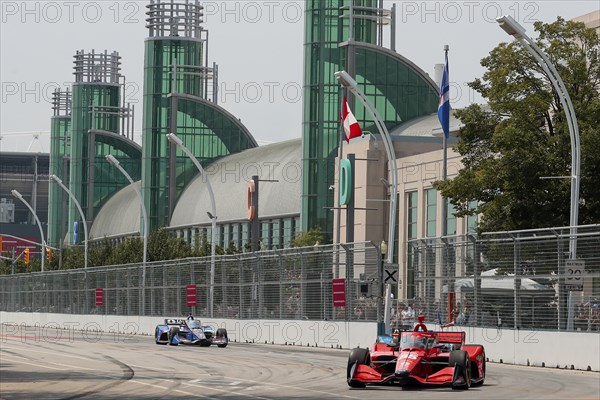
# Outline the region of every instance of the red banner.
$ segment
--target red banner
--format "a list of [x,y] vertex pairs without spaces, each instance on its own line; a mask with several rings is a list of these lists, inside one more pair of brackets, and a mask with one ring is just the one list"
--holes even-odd
[[102,306],[103,306],[103,288],[96,288],[95,293],[95,303],[97,307]]
[[346,281],[344,278],[332,279],[333,307],[342,307],[346,306]]
[[186,286],[186,303],[188,307],[193,307],[197,306],[197,288],[195,284],[191,284]]

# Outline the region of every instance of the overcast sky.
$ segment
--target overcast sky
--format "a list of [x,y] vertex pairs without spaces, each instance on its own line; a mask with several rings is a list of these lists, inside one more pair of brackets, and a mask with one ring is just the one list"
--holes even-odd
[[[0,31],[0,79],[1,83],[0,124],[0,151],[49,151],[49,137],[51,110],[51,93],[59,85],[63,87],[73,80],[73,56],[77,50],[118,51],[122,58],[122,72],[128,80],[127,100],[136,105],[136,131],[141,131],[144,40],[148,34],[145,25],[146,1],[2,1]],[[220,93],[219,104],[241,119],[260,144],[301,137],[302,104],[301,93],[303,70],[304,0],[291,1],[205,1],[205,26],[210,32],[210,60],[219,63]],[[482,101],[467,90],[466,83],[482,75],[483,71],[479,62],[497,43],[511,39],[496,25],[495,16],[511,14],[533,35],[533,21],[551,22],[559,16],[569,19],[599,9],[599,0],[568,1],[564,0],[530,1],[503,1],[385,1],[386,8],[397,2],[397,51],[411,60],[432,76],[434,64],[443,62],[443,45],[450,45],[451,104],[455,108]]]

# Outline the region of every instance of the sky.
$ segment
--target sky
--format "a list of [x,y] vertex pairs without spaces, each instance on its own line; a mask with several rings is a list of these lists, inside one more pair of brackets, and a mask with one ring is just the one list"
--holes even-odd
[[[57,87],[64,87],[73,81],[73,56],[77,50],[118,51],[122,59],[122,72],[128,81],[126,99],[136,106],[136,140],[141,144],[144,41],[147,36],[145,21],[146,1],[12,1],[0,0],[0,151],[48,152],[52,93]],[[301,137],[304,27],[304,1],[222,1],[202,1],[205,8],[205,28],[209,30],[209,61],[219,64],[219,104],[239,118],[261,145]],[[393,3],[397,4],[396,50],[434,77],[434,64],[444,62],[443,46],[449,45],[450,80],[451,84],[450,98],[453,109],[484,101],[467,88],[466,84],[484,74],[480,62],[497,44],[511,40],[495,21],[496,16],[510,14],[534,37],[533,25],[535,21],[552,22],[559,16],[569,19],[597,10],[600,6],[598,0],[495,1],[385,1],[384,6],[390,9]],[[390,36],[387,27],[383,35]]]

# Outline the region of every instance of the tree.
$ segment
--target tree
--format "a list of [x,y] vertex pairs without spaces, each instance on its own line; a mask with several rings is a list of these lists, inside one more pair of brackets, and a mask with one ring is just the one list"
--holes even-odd
[[299,233],[291,242],[291,247],[301,247],[312,246],[318,243],[323,243],[324,239],[323,233],[319,227],[311,229],[304,233]]
[[[482,214],[480,231],[496,231],[526,229],[569,225],[570,179],[540,179],[544,177],[567,176],[571,174],[571,156],[570,137],[563,108],[550,80],[536,60],[516,40],[509,44],[501,43],[480,62],[486,71],[481,78],[468,84],[488,101],[489,109],[474,104],[455,113],[463,124],[455,150],[462,156],[464,168],[452,179],[434,182],[434,186],[455,205],[457,217],[477,213]],[[600,186],[594,182],[600,170],[600,40],[594,29],[585,28],[584,24],[558,18],[556,22],[548,24],[538,22],[533,25],[538,33],[537,44],[546,52],[562,78],[571,97],[579,125],[581,146],[580,225],[600,221]],[[477,202],[478,206],[475,210],[468,207],[470,202]]]
[[175,237],[163,228],[159,228],[159,229],[151,233],[148,240],[148,261],[157,261],[178,259],[195,256],[193,250],[182,238]]

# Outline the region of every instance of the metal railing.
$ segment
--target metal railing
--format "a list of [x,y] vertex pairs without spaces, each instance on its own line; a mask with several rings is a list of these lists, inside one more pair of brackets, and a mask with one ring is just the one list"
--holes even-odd
[[[220,256],[216,257],[213,318],[267,319],[309,319],[313,320],[354,319],[377,320],[378,298],[366,300],[357,297],[358,281],[369,279],[370,285],[375,286],[378,281],[381,261],[378,247],[371,243],[357,243],[349,245],[312,247]],[[0,277],[0,310],[15,312],[37,312],[79,314],[140,315],[140,310],[145,310],[145,315],[158,316],[175,316],[190,313],[208,317],[210,273],[210,257],[146,264],[146,287],[142,288],[142,266],[137,264],[6,276]],[[334,270],[339,270],[347,280],[347,307],[334,308],[332,304],[332,282]],[[188,308],[186,300],[187,285],[196,285],[197,306]],[[96,289],[102,289],[102,305],[96,305]],[[349,312],[357,307],[361,307],[361,312]],[[141,299],[146,303],[142,308]]]
[[[409,242],[407,248],[407,289],[411,299],[399,302],[399,308],[406,309],[411,302],[429,321],[438,320],[444,323],[452,322],[477,326],[496,326],[521,329],[600,330],[600,225],[578,227],[577,239],[577,261],[568,260],[570,233],[569,227],[483,234],[479,238],[471,235],[421,239]],[[401,313],[396,306],[396,314]]]
[[[574,263],[567,258],[570,237],[568,228],[539,230],[423,239],[406,243],[406,257],[401,266],[401,289],[406,287],[410,298],[391,302],[391,323],[397,325],[415,320],[417,315],[424,314],[427,322],[452,323],[459,325],[527,329],[600,331],[600,226],[578,227],[578,260]],[[214,295],[214,318],[255,319],[295,319],[357,321],[383,321],[383,261],[378,246],[371,242],[217,256]],[[204,317],[209,317],[210,257],[147,264],[146,287],[142,288],[142,265],[127,265],[4,276],[0,276],[0,310],[15,312],[37,312],[79,314],[140,315],[143,309],[148,316],[177,316],[191,313]],[[333,307],[333,278],[346,278],[346,304],[342,307]],[[187,285],[196,285],[197,306],[189,308],[186,302]],[[97,306],[95,300],[97,287],[103,290],[103,303]]]

